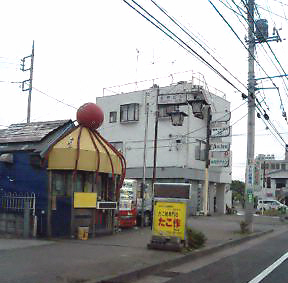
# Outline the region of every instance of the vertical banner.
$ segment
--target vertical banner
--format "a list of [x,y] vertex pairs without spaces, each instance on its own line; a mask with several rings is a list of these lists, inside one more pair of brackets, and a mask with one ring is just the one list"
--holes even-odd
[[168,236],[177,237],[181,239],[181,240],[185,240],[186,226],[186,210],[187,206],[186,203],[180,202],[164,202],[156,201],[154,205],[153,229],[153,236],[165,236],[170,237]]
[[248,198],[248,202],[252,203],[253,201],[254,186],[255,178],[255,166],[254,162],[249,162],[246,169],[246,193]]

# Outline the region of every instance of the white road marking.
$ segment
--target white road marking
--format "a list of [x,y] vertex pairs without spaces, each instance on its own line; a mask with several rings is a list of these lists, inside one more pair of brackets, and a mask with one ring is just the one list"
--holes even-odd
[[268,275],[281,264],[288,258],[288,252],[287,252],[271,265],[264,270],[258,275],[255,278],[248,282],[249,283],[257,283],[264,279],[267,275]]

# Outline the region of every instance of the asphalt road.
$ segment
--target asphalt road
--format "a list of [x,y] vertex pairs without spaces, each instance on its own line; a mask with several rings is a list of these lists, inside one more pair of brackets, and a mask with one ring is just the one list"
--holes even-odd
[[[242,283],[246,282],[253,283],[264,282],[262,283],[288,282],[288,260],[286,260],[288,249],[288,233],[282,233],[275,236],[260,240],[255,241],[241,245],[241,247],[236,247],[202,259],[197,262],[186,263],[182,265],[139,280],[137,283],[162,283],[166,282],[171,283],[234,283]],[[274,270],[271,266],[274,263],[286,253],[285,260],[278,266]],[[260,273],[264,276],[260,281],[256,278]],[[262,272],[269,267],[271,268],[267,271],[263,273]]]

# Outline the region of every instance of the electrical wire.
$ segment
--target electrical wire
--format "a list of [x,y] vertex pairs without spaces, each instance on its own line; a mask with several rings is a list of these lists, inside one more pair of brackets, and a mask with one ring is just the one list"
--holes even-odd
[[149,19],[143,14],[133,6],[125,0],[122,1],[124,2],[134,10],[160,30],[166,35],[174,41],[180,46],[194,56],[196,55],[197,60],[198,59],[200,58],[200,61],[205,64],[219,76],[234,88],[240,92],[241,93],[243,92],[237,87],[222,74],[206,60],[199,54],[186,43],[176,35],[164,25],[159,22],[159,21],[143,8],[138,3],[133,0],[131,1],[135,4],[154,20],[166,29],[170,34],[164,31],[161,27],[157,25]]
[[62,104],[77,110],[78,108],[70,104],[64,102],[50,95],[49,95],[46,93],[34,87],[32,87],[34,90],[54,100],[58,102],[58,103],[62,103]]
[[220,62],[200,43],[193,37],[191,36],[190,32],[186,31],[188,30],[184,28],[176,19],[169,15],[167,11],[166,11],[161,7],[153,0],[149,0],[163,13],[178,27],[187,35],[198,45],[210,56],[212,57],[215,62],[216,62],[239,83],[245,88],[247,87],[235,76]]

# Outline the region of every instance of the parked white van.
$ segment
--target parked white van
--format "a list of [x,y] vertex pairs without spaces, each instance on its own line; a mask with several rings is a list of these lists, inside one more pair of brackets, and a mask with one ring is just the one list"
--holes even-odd
[[287,206],[276,200],[272,199],[260,199],[262,200],[258,200],[258,202],[257,209],[260,210],[264,209],[262,210],[276,209],[276,210],[282,207],[288,208]]

